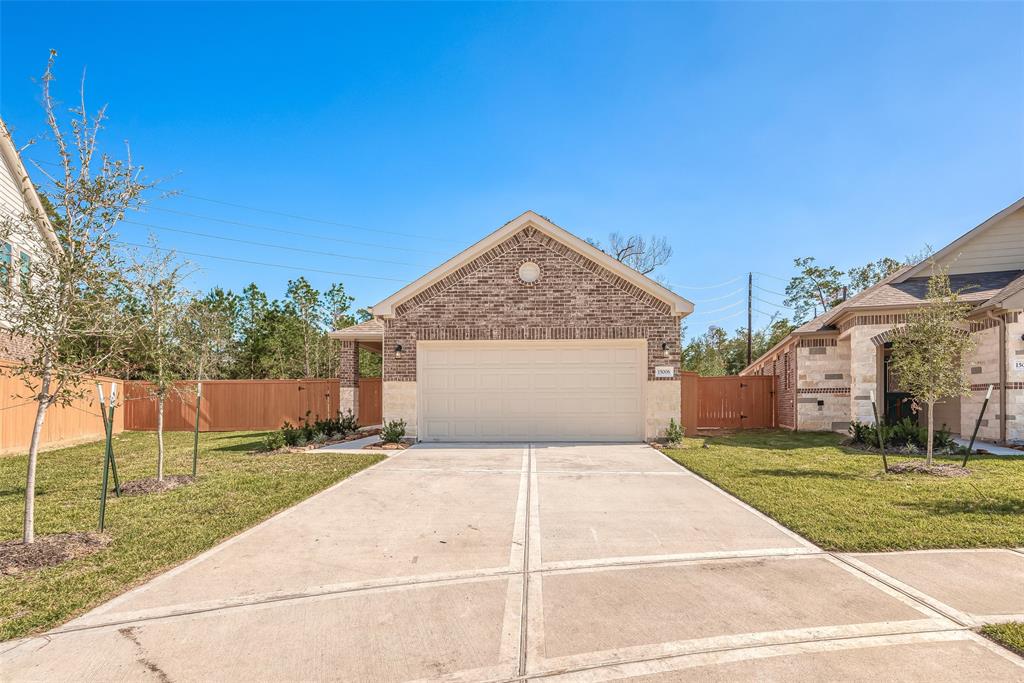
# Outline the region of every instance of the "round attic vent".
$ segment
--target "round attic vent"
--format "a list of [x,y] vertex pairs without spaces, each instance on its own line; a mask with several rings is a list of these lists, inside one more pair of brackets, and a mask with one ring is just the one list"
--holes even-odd
[[540,267],[536,262],[528,261],[523,263],[519,266],[518,275],[519,279],[524,283],[531,284],[537,281],[540,277],[541,272]]

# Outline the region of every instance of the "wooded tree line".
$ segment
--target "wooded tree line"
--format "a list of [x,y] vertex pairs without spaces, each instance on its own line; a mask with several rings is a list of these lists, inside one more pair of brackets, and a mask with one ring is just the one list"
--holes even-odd
[[[800,257],[793,260],[798,272],[786,285],[784,305],[793,315],[785,317],[774,318],[762,329],[752,331],[752,359],[760,357],[800,325],[840,304],[846,299],[876,284],[911,262],[918,262],[921,257],[913,256],[904,261],[884,257],[844,272],[834,265],[819,265],[814,257]],[[684,346],[682,353],[682,366],[684,370],[696,372],[704,376],[734,375],[745,369],[747,362],[747,330],[745,326],[736,328],[732,334],[722,327],[712,324],[704,334],[694,338]]]
[[[352,300],[340,282],[321,292],[301,276],[288,282],[283,299],[270,298],[256,283],[249,284],[239,293],[218,286],[201,295],[186,295],[176,305],[183,312],[180,343],[197,347],[192,353],[184,354],[195,367],[188,369],[182,376],[207,379],[269,379],[338,376],[338,341],[327,338],[327,332],[369,319],[370,315],[365,309],[351,311]],[[127,349],[123,371],[130,378],[143,378],[153,370],[142,350],[133,345]],[[364,376],[379,376],[380,368],[379,356],[366,352],[361,357],[361,370]]]

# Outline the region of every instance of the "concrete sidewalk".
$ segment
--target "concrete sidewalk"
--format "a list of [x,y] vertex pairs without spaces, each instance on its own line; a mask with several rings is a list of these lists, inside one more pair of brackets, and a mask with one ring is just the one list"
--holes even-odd
[[888,679],[897,671],[901,680],[1022,680],[1024,661],[973,633],[968,627],[993,616],[1009,617],[1020,601],[1003,601],[975,572],[1001,582],[1024,581],[1023,555],[1010,551],[835,556],[821,550],[645,445],[418,445],[364,471],[44,636],[0,645],[0,680],[341,680],[346,681],[563,679],[585,681],[637,678],[647,681],[709,680]]

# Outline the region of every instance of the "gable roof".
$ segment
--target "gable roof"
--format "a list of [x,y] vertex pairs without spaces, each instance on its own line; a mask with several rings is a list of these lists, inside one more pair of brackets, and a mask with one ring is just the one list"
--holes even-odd
[[332,331],[327,334],[332,338],[342,340],[357,341],[378,341],[382,339],[384,334],[384,324],[380,319],[372,318],[371,319],[358,324]]
[[8,167],[12,176],[19,184],[19,189],[23,199],[33,215],[37,218],[36,223],[43,241],[52,248],[59,248],[59,242],[35,188],[21,159],[12,137],[4,121],[0,118],[0,162],[5,163]]
[[975,239],[993,227],[1003,219],[1024,207],[1024,197],[1022,197],[1009,206],[995,214],[942,249],[916,265],[905,274],[903,278],[911,278],[919,275],[927,268],[931,261],[940,262],[947,257],[956,255],[969,242]]
[[398,306],[511,237],[525,228],[532,228],[563,244],[593,261],[659,300],[668,304],[673,315],[685,316],[693,311],[692,303],[653,280],[625,265],[605,253],[532,211],[527,211],[468,248],[372,307],[374,316],[393,317]]
[[[800,336],[839,334],[834,323],[845,314],[857,309],[911,308],[926,300],[928,276],[919,276],[933,262],[956,252],[967,242],[1024,206],[1024,196],[939,251],[918,263],[906,266],[797,328],[741,371],[741,375]],[[1024,288],[1024,270],[1004,271],[957,274],[950,275],[951,288],[961,291],[960,298],[983,309],[1020,299]]]

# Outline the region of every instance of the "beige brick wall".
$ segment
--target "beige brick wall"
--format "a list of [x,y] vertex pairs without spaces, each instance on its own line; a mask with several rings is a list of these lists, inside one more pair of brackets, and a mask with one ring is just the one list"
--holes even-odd
[[382,409],[384,422],[401,419],[406,421],[406,437],[416,437],[417,414],[416,381],[383,381],[382,388]]
[[[873,343],[871,338],[892,328],[891,324],[880,325],[858,325],[851,328],[846,338],[850,346],[850,372],[849,419],[867,423],[874,423],[874,417],[870,400],[871,391],[879,391],[878,347]],[[882,402],[882,396],[876,396],[877,401]]]
[[798,390],[797,397],[798,426],[801,431],[833,431],[846,432],[849,425],[850,345],[848,339],[823,338],[802,340],[797,351]]

